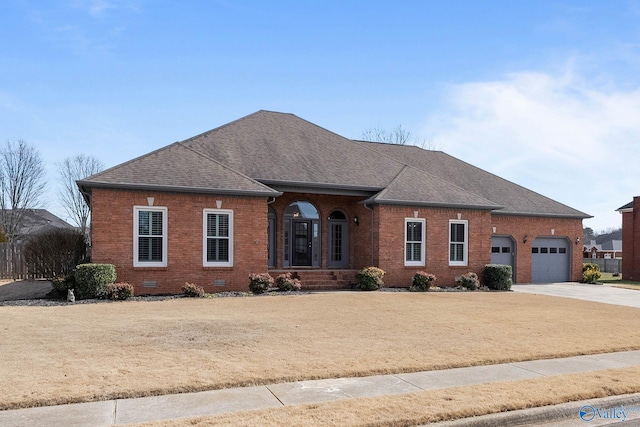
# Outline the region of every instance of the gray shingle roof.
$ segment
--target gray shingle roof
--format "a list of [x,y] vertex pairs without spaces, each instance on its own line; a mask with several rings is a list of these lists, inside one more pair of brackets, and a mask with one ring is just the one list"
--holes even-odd
[[96,186],[260,195],[276,196],[282,194],[275,189],[288,185],[303,189],[357,190],[368,196],[371,203],[462,207],[495,210],[499,213],[587,218],[585,214],[440,152],[423,150],[413,146],[403,146],[350,140],[291,114],[263,111],[252,114],[179,143],[173,144],[80,181],[79,185],[85,189]]
[[175,191],[217,193],[249,194],[256,195],[276,196],[280,193],[212,159],[185,146],[181,142],[173,144],[107,170],[80,181],[79,185],[83,187],[105,187],[170,190]]
[[281,181],[314,184],[319,183],[346,186],[383,189],[400,171],[404,165],[396,160],[382,156],[371,150],[363,150],[358,143],[329,131],[291,114],[260,111],[210,131],[184,141],[185,145],[214,159],[261,182]]
[[433,206],[456,206],[461,208],[500,209],[498,205],[482,197],[467,191],[432,175],[410,166],[405,166],[402,170],[386,188],[368,200],[373,203],[388,204],[403,204]]
[[435,175],[446,181],[504,207],[494,213],[501,214],[547,216],[586,218],[590,217],[589,215],[560,203],[556,201],[469,164],[440,151],[425,150],[415,146],[398,145],[382,143],[368,143],[373,149],[397,159],[402,162]]
[[633,201],[630,202],[619,208],[616,210],[619,211],[628,209],[632,209],[633,207]]

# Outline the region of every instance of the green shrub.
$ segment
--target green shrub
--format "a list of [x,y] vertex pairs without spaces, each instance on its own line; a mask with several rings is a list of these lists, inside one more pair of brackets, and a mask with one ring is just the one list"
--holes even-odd
[[182,291],[185,296],[190,297],[196,298],[200,298],[204,297],[205,293],[203,288],[192,283],[184,283],[186,284],[182,287]]
[[133,286],[125,282],[118,283],[113,283],[106,285],[106,298],[113,300],[125,300],[133,296],[134,292]]
[[385,273],[382,269],[375,267],[368,267],[359,271],[357,275],[358,280],[356,284],[356,288],[365,291],[371,291],[380,289],[384,283],[382,279]]
[[430,273],[427,273],[423,271],[418,271],[413,277],[411,286],[408,291],[417,292],[424,292],[428,291],[431,286],[432,282],[435,282],[436,276]]
[[473,273],[472,271],[461,276],[457,279],[457,283],[464,288],[472,291],[478,289],[480,283],[477,274]]
[[261,294],[268,291],[274,284],[274,279],[267,273],[262,273],[258,274],[254,273],[249,276],[250,281],[249,286],[250,291],[255,294]]
[[116,281],[116,270],[114,265],[110,264],[82,264],[77,266],[74,273],[75,279],[75,290],[76,298],[80,299],[95,298],[102,298],[106,296],[106,285]]
[[275,283],[277,289],[284,292],[291,291],[301,291],[301,285],[300,280],[296,278],[292,278],[292,274],[288,272],[280,275],[276,278]]
[[595,283],[601,276],[599,265],[594,263],[584,263],[583,266],[582,283]]
[[482,282],[484,286],[494,290],[510,290],[512,283],[512,268],[510,265],[488,264],[483,268]]

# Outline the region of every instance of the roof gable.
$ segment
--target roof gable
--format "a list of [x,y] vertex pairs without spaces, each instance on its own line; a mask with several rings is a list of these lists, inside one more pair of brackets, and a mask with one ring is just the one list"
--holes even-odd
[[490,209],[500,209],[500,206],[482,197],[467,191],[432,175],[410,166],[405,166],[402,170],[385,189],[370,199],[371,202],[383,204],[392,204],[459,207],[463,208]]

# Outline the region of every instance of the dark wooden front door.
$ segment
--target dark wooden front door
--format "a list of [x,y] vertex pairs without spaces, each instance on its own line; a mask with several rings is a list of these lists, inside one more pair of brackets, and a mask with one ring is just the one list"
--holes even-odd
[[299,266],[310,266],[312,259],[312,220],[299,220],[293,219],[293,248],[292,265]]

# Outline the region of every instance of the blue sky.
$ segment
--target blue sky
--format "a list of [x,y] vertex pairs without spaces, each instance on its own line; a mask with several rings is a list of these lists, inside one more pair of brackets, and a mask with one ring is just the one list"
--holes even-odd
[[0,4],[0,141],[22,139],[37,147],[46,163],[51,196],[46,207],[63,218],[68,218],[53,196],[58,188],[56,163],[69,156],[89,154],[112,166],[262,109],[292,113],[347,137],[358,138],[367,128],[403,126],[438,149],[592,215],[584,224],[598,230],[621,225],[617,209],[640,193],[640,1],[314,1],[212,1],[80,0],[58,1],[3,0]]

